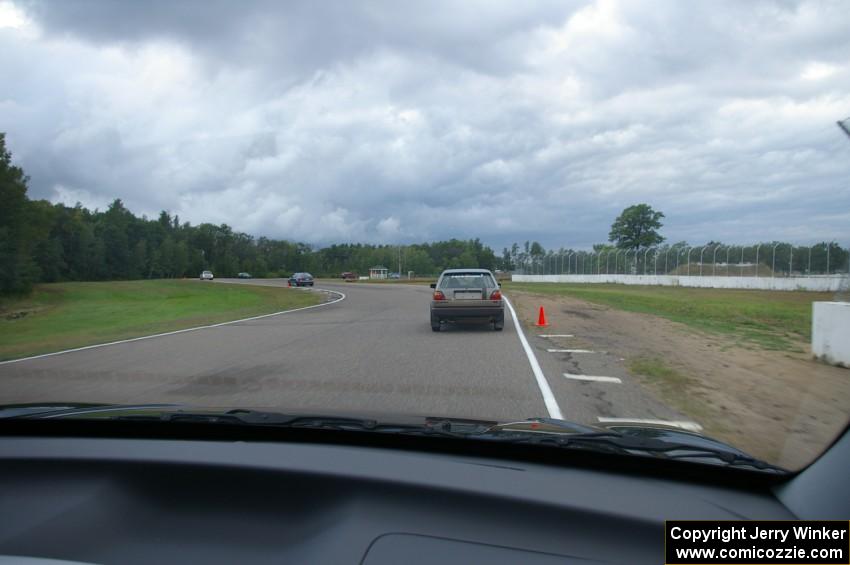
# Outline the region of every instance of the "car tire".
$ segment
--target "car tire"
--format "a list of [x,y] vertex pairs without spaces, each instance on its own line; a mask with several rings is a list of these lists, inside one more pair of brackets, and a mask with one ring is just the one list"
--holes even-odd
[[441,322],[439,318],[433,315],[431,315],[431,327],[432,331],[437,332],[441,331]]
[[496,331],[502,331],[504,327],[504,317],[502,317],[493,321],[493,329]]

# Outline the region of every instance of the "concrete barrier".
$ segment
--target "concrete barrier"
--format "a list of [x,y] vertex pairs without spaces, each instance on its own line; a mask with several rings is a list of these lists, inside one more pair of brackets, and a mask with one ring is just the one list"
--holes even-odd
[[812,336],[812,352],[814,356],[825,362],[850,368],[850,302],[813,302]]
[[595,275],[525,275],[513,274],[512,282],[551,283],[569,283],[643,285],[678,286],[686,287],[767,290],[836,292],[848,288],[848,275],[807,276],[803,277],[742,277],[643,275],[603,274]]

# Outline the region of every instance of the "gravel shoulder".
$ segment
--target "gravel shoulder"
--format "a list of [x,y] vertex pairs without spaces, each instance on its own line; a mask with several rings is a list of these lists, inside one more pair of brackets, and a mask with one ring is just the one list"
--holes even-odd
[[[844,428],[850,416],[850,370],[821,364],[809,358],[805,344],[797,344],[796,352],[761,350],[727,336],[698,332],[691,327],[652,315],[624,311],[564,296],[540,295],[512,290],[510,294],[523,321],[529,329],[536,320],[539,306],[543,306],[551,325],[576,336],[572,338],[554,338],[556,346],[593,349],[623,360],[624,366],[651,395],[701,424],[705,434],[723,440],[765,460],[793,469],[803,466],[822,452]],[[646,366],[664,367],[661,375],[643,375],[635,370]]]

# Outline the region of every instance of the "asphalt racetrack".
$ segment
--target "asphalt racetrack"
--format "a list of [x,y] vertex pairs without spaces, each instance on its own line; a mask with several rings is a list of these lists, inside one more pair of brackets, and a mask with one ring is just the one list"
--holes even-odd
[[[693,424],[646,393],[611,356],[551,351],[552,341],[534,327],[524,328],[528,348],[524,347],[511,311],[507,308],[504,332],[493,331],[489,325],[452,325],[437,334],[430,330],[428,310],[431,289],[424,286],[400,284],[320,284],[310,292],[328,292],[329,303],[317,307],[234,323],[0,364],[0,404],[39,402],[86,402],[123,404],[182,403],[199,406],[259,408],[304,413],[443,416],[503,420],[558,416],[590,425],[619,418],[682,422],[686,428]],[[287,285],[285,280],[222,280],[212,284],[242,284]],[[569,377],[565,376],[565,359],[569,361]]]

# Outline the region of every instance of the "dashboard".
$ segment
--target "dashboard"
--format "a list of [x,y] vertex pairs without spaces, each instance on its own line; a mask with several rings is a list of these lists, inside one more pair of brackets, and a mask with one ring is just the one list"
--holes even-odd
[[574,467],[456,453],[421,452],[409,449],[314,443],[145,438],[4,436],[0,444],[0,554],[93,563],[224,562],[414,564],[425,563],[658,563],[663,561],[663,525],[667,519],[737,520],[742,519],[790,520],[797,517],[770,488],[739,487],[650,476],[608,468]]

